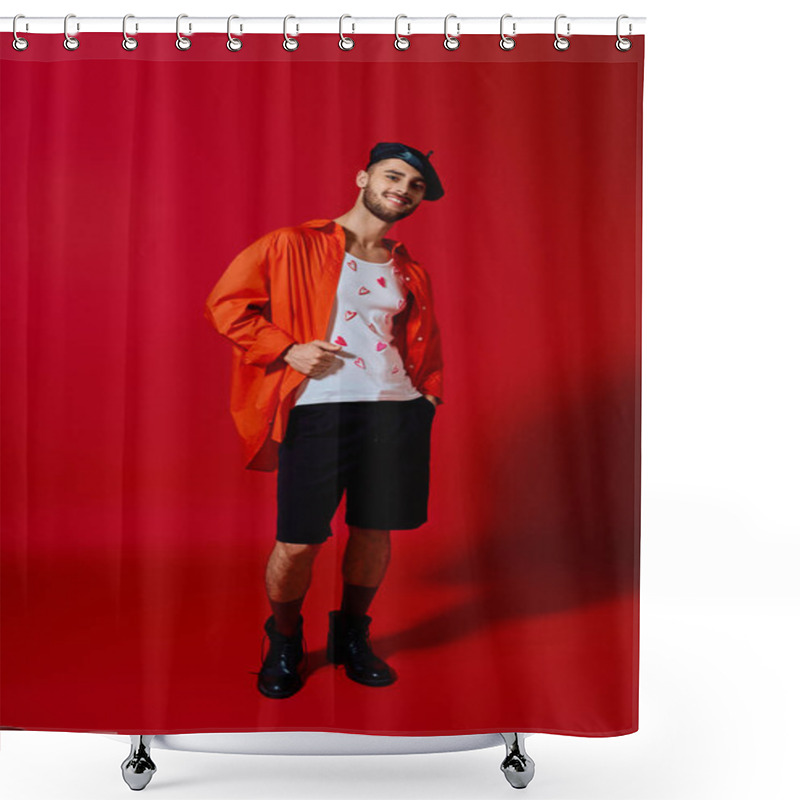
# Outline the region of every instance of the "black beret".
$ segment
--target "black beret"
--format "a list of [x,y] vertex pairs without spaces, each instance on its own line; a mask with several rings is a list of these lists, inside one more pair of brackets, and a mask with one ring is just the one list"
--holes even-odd
[[433,151],[429,151],[426,155],[414,148],[401,143],[393,142],[380,142],[372,148],[366,168],[379,161],[393,158],[402,159],[419,171],[422,175],[426,183],[426,191],[423,199],[433,201],[443,197],[444,191],[438,176],[429,159]]

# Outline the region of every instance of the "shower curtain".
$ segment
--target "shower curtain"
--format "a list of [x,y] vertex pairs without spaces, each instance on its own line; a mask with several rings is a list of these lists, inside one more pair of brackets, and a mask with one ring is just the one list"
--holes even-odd
[[[252,35],[233,53],[223,33],[195,35],[189,50],[175,48],[175,34],[148,34],[129,52],[116,33],[88,33],[71,52],[58,35],[29,35],[30,47],[19,52],[2,36],[2,582],[0,586],[0,727],[16,729],[126,733],[311,731],[424,736],[516,731],[592,736],[625,735],[638,729],[642,105],[644,38],[622,53],[612,36],[578,36],[561,52],[547,35],[518,36],[514,49],[502,50],[497,35],[464,35],[457,50],[445,49],[440,36],[412,35],[407,50],[395,49],[392,35],[356,35],[351,51],[338,48],[339,34],[305,35],[296,51],[285,51],[281,34]],[[356,488],[345,491],[317,553],[302,609],[307,665],[302,689],[281,700],[259,692],[256,679],[268,646],[265,568],[277,543],[279,501],[325,516],[307,480],[278,492],[280,449],[300,440],[298,409],[305,415],[305,437],[343,454],[343,401],[331,428],[324,393],[302,395],[321,381],[285,361],[287,345],[333,340],[332,359],[373,392],[361,411],[408,412],[392,444],[375,434]],[[348,580],[371,594],[367,643],[396,676],[388,686],[364,685],[328,659],[329,616],[343,601],[343,559],[361,508],[375,509],[403,483],[396,515],[380,527],[391,552],[380,584]],[[364,359],[348,350],[339,312],[357,314]],[[366,309],[391,288],[399,298],[373,330]],[[390,170],[367,173],[369,157],[380,144],[398,145],[375,166],[399,165],[395,192]],[[380,362],[381,344],[399,372],[365,373]],[[343,286],[364,275],[349,308]],[[297,471],[322,469],[319,449]]]

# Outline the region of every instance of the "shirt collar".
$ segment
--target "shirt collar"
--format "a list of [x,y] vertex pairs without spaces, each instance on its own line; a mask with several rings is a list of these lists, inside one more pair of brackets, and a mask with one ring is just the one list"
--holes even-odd
[[[314,228],[328,234],[333,235],[340,239],[342,247],[344,247],[345,239],[344,229],[332,219],[314,219],[303,223],[303,226]],[[404,259],[408,259],[408,253],[403,243],[384,237],[384,240],[390,248],[392,257],[396,254],[401,255]]]

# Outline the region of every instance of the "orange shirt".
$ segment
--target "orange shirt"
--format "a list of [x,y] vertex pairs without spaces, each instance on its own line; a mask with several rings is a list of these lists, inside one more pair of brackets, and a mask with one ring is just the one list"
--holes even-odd
[[[261,237],[242,251],[229,265],[207,298],[204,314],[215,329],[233,343],[233,369],[231,391],[231,413],[244,446],[246,468],[265,471],[276,470],[279,443],[283,438],[297,387],[309,377],[291,367],[280,357],[291,344],[325,339],[345,253],[345,230],[333,220],[315,219],[298,226],[283,227]],[[409,292],[406,307],[394,318],[393,336],[412,384],[423,394],[431,394],[443,403],[441,338],[433,307],[432,285],[425,269],[409,255],[403,243],[384,238]]]

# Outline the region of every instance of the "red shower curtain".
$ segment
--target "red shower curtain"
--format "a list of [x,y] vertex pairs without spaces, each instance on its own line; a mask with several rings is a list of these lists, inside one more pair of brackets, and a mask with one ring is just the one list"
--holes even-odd
[[[174,34],[144,34],[136,51],[124,51],[118,34],[86,34],[72,53],[57,35],[30,35],[27,51],[15,52],[8,32],[0,37],[2,110],[2,582],[0,586],[0,727],[42,730],[159,733],[288,730],[417,735],[520,731],[595,736],[626,734],[637,730],[641,291],[641,142],[644,39],[619,53],[613,36],[579,36],[561,53],[550,36],[520,36],[513,51],[501,51],[496,35],[465,35],[458,50],[446,51],[439,36],[413,36],[408,51],[396,51],[392,36],[357,35],[353,51],[341,52],[337,35],[305,35],[296,53],[283,50],[281,35],[248,36],[240,53],[227,51],[225,34],[197,34],[189,51],[177,51]],[[270,230],[341,215],[356,201],[356,174],[378,141],[406,142],[431,156],[447,192],[391,229],[430,276],[442,344],[444,386],[432,427],[429,520],[419,528],[391,532],[391,564],[370,609],[372,646],[400,675],[391,687],[363,687],[325,661],[326,614],[340,603],[342,554],[348,535],[341,506],[320,555],[303,609],[310,673],[304,689],[285,701],[265,698],[255,688],[268,609],[263,570],[275,539],[276,473],[248,470],[231,412],[232,346],[204,318],[205,299],[235,255]]]

